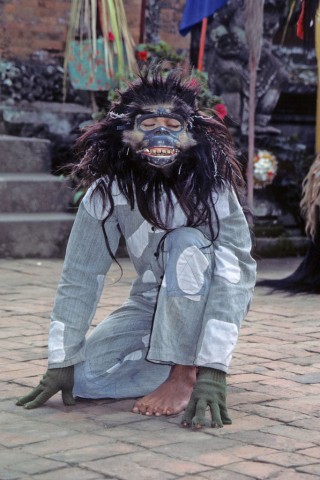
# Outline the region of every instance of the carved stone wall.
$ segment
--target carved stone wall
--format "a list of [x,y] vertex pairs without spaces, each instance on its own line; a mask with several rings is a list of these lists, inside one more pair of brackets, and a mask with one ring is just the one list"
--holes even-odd
[[[246,134],[248,126],[249,82],[249,54],[245,32],[244,0],[232,0],[219,10],[209,19],[204,60],[204,69],[209,73],[209,84],[213,93],[222,97],[226,103],[235,128],[240,128],[242,134]],[[264,31],[261,58],[257,77],[256,92],[256,131],[266,133],[278,133],[275,129],[269,125],[272,113],[278,101],[282,88],[287,84],[288,76],[279,59],[272,52],[272,40],[279,28],[279,20],[284,11],[286,4],[283,0],[266,0],[264,14]],[[191,60],[195,65],[198,54],[201,24],[192,31],[191,52]]]

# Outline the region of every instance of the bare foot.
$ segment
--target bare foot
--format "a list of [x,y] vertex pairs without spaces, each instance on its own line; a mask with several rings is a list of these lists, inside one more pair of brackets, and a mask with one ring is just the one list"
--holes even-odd
[[133,408],[133,413],[140,413],[149,416],[154,413],[157,416],[178,414],[186,408],[190,398],[196,378],[196,367],[191,366],[175,365],[168,379],[158,387],[155,391],[136,402]]

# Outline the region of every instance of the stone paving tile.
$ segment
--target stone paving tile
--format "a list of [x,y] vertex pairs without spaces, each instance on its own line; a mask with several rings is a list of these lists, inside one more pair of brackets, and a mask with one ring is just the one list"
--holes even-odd
[[311,475],[300,473],[298,472],[293,469],[284,469],[286,470],[282,470],[271,479],[274,480],[318,480],[318,477],[313,476],[315,475]]
[[205,472],[201,474],[205,479],[210,480],[252,480],[253,477],[249,477],[249,476],[234,472],[231,473],[230,471],[226,470],[221,470],[223,469],[217,470],[216,469],[209,472]]
[[[161,446],[153,448],[152,451],[158,453],[165,455],[171,456],[182,459],[189,459],[208,452],[216,452],[222,450],[222,451],[231,447],[235,446],[236,442],[231,439],[228,440],[223,438],[223,439],[216,436],[207,435],[205,439],[199,441],[195,439],[194,441],[189,436],[188,441],[183,441],[183,439],[180,439],[180,443],[174,443]],[[195,437],[197,434],[197,432],[189,432]]]
[[320,447],[318,446],[314,447],[308,448],[307,449],[299,450],[298,453],[304,454],[308,456],[314,457],[318,459],[320,459]]
[[312,474],[314,474],[318,476],[319,479],[320,475],[320,461],[319,463],[311,465],[300,467],[297,468],[297,471]]
[[0,476],[1,480],[13,480],[21,478],[25,478],[25,474],[24,474],[21,472],[15,471],[14,468],[7,469],[0,466]]
[[259,455],[256,459],[263,462],[273,463],[282,466],[291,467],[295,467],[319,463],[319,460],[316,459],[303,454],[288,452],[281,452],[273,454]]
[[[89,448],[101,444],[101,438],[94,435],[86,434],[78,434],[76,431],[72,436],[71,431],[68,436],[64,438],[53,439],[39,442],[35,444],[24,445],[22,448],[20,446],[20,451],[28,453],[28,452],[33,453],[39,456],[47,456],[49,457],[61,452],[67,454],[67,452],[76,450],[77,451],[81,451],[84,446]],[[102,444],[107,445],[113,440],[111,439],[106,439]]]
[[[33,458],[23,462],[18,461],[18,463],[14,463],[14,469],[21,472],[25,474],[31,474],[29,475],[37,474],[39,471],[44,472],[55,472],[56,470],[67,466],[67,464],[63,462],[44,458],[40,458],[33,455]],[[17,460],[20,460],[19,456]]]
[[273,478],[275,475],[281,471],[281,469],[279,466],[261,462],[243,461],[244,462],[239,462],[228,466],[227,469],[228,470],[247,475],[252,477],[257,480],[265,480],[269,478]]
[[259,446],[251,444],[244,445],[239,443],[237,446],[224,451],[235,455],[235,456],[240,458],[241,459],[251,459],[251,460],[255,459],[259,456],[278,453],[278,450],[273,449],[271,448]]
[[[49,318],[62,266],[61,260],[0,260],[0,292],[3,326],[0,332],[0,421],[1,425],[0,442],[0,479],[49,480],[91,480],[107,478],[111,480],[192,480],[258,480],[263,479],[290,480],[317,480],[320,476],[319,400],[320,385],[300,383],[306,378],[316,379],[320,371],[320,322],[318,314],[319,296],[288,296],[284,294],[266,295],[268,289],[256,288],[252,308],[244,322],[228,375],[228,406],[234,423],[220,430],[205,428],[199,433],[180,426],[182,415],[165,418],[147,417],[130,413],[135,399],[119,400],[77,400],[75,407],[64,407],[59,393],[40,409],[28,411],[14,405],[14,399],[30,391],[29,386],[35,386],[46,369]],[[117,284],[109,285],[120,277],[117,265],[111,267],[93,325],[97,324],[125,300],[135,275],[129,261],[124,259],[124,276]],[[285,276],[299,264],[299,259],[271,260],[259,262],[260,276],[276,278],[278,270]]]
[[208,468],[200,463],[197,456],[197,461],[193,460],[192,462],[184,460],[178,460],[174,458],[166,458],[165,460],[160,458],[155,458],[144,461],[138,464],[141,466],[158,470],[162,472],[166,472],[177,475],[193,474],[197,474],[207,470]]
[[[141,466],[137,461],[140,462],[138,456],[124,455],[120,459],[116,457],[112,457],[90,462],[79,464],[88,470],[104,474],[113,476],[122,480],[170,480],[176,478],[176,475],[165,471]],[[146,460],[152,455],[148,452],[144,452],[143,455]],[[163,464],[165,464],[166,459],[163,459]],[[158,460],[158,458],[154,458],[154,460]],[[140,459],[141,461],[145,460]],[[200,470],[201,466],[199,466]]]
[[72,449],[66,451],[62,451],[55,453],[48,454],[46,458],[51,458],[57,460],[66,462],[69,464],[79,464],[85,462],[90,462],[92,461],[129,453],[137,451],[137,446],[132,446],[118,442],[116,443],[110,439],[109,444],[107,440],[104,444],[96,444],[84,447],[85,448],[78,448],[77,449],[75,445]]
[[320,429],[320,418],[309,417],[303,420],[298,420],[298,419],[292,422],[291,425],[293,426],[310,429],[311,430],[317,430],[319,433]]
[[288,425],[274,425],[276,426],[266,427],[261,429],[261,431],[273,434],[274,435],[280,435],[301,441],[309,441],[314,443],[320,445],[320,435],[319,431],[309,430],[305,428],[299,428]]
[[269,406],[257,404],[247,404],[243,405],[239,405],[237,408],[247,413],[254,414],[281,422],[291,422],[295,425],[300,423],[295,421],[302,418],[301,425],[302,427],[309,419],[311,425],[315,419],[313,416],[310,420],[309,416],[299,412],[295,412],[287,410],[280,408],[274,408]]
[[259,446],[267,447],[282,451],[291,451],[293,452],[297,450],[315,446],[312,442],[308,442],[300,441],[284,436],[277,435],[273,435],[259,431],[247,431],[243,432],[237,432],[231,435],[230,436],[230,440],[243,442],[247,444],[251,444]]
[[[101,480],[102,476],[96,473],[98,472],[91,472],[84,469],[73,467],[69,467],[67,468],[61,469],[54,472],[42,473],[33,476],[32,478],[35,480],[51,480],[55,479],[60,480]],[[112,480],[111,477],[108,477],[109,480]]]

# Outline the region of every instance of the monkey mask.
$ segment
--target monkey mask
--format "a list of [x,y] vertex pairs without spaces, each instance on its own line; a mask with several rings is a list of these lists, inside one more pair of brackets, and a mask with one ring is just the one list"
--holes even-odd
[[180,153],[185,151],[197,143],[193,138],[191,133],[187,132],[187,123],[184,117],[180,114],[175,112],[174,105],[150,105],[135,117],[134,128],[123,133],[123,140],[125,144],[132,148],[135,153],[147,162],[148,166],[157,169],[164,169],[174,163]]

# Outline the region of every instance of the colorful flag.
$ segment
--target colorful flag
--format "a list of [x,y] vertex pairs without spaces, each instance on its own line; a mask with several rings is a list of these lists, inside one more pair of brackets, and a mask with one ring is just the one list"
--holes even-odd
[[205,18],[210,16],[231,0],[186,0],[186,4],[184,10],[183,17],[180,26],[179,30],[181,35],[184,36],[188,34],[195,25],[199,23]]

